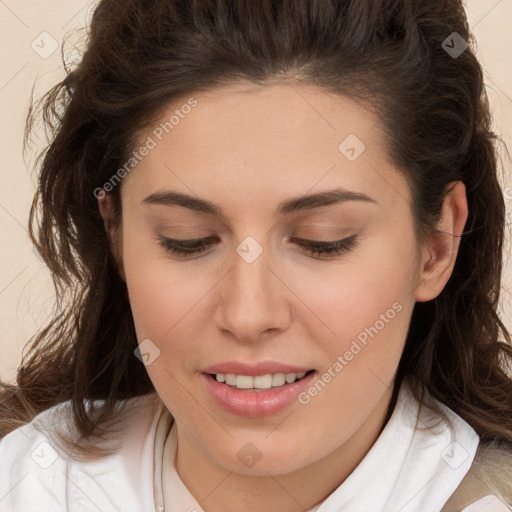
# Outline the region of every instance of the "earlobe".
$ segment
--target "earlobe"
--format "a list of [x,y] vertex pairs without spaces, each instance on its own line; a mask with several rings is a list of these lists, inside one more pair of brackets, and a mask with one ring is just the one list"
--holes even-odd
[[437,226],[437,230],[431,234],[428,243],[423,249],[420,270],[418,277],[416,292],[416,301],[425,302],[433,299],[439,295],[448,281],[453,271],[458,252],[463,231],[468,215],[468,210],[465,185],[460,181],[450,183],[443,204],[442,212]]
[[103,220],[105,230],[109,243],[112,255],[116,263],[119,272],[122,279],[126,281],[123,264],[121,247],[122,243],[121,234],[121,222],[117,215],[113,197],[111,194],[103,192],[98,195],[98,206],[100,214]]

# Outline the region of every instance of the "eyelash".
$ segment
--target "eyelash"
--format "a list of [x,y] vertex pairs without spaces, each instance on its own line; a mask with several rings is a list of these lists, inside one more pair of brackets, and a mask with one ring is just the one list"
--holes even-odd
[[[333,242],[317,241],[292,238],[291,241],[295,241],[302,251],[314,257],[316,255],[320,256],[325,255],[341,255],[351,250],[356,246],[358,239],[358,235],[353,235],[347,238]],[[174,254],[181,255],[185,257],[197,254],[201,252],[211,244],[211,242],[215,237],[209,237],[197,239],[183,240],[177,240],[161,236],[160,239],[160,245],[166,250]]]

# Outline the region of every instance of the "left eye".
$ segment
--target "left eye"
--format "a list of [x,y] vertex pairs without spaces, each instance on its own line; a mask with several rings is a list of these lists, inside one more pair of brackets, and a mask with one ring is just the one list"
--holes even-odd
[[355,247],[358,239],[357,235],[353,235],[344,239],[332,242],[304,240],[293,238],[292,240],[297,242],[295,243],[300,246],[301,250],[313,256],[316,255],[340,255],[349,251]]
[[[331,255],[335,254],[340,255],[354,248],[357,242],[357,235],[353,235],[347,238],[333,242],[306,240],[302,239],[292,238],[291,241],[295,242],[303,251],[311,255]],[[171,253],[185,256],[193,255],[202,252],[213,243],[216,237],[214,236],[196,239],[182,240],[173,239],[161,236],[160,239],[160,245],[165,249]]]

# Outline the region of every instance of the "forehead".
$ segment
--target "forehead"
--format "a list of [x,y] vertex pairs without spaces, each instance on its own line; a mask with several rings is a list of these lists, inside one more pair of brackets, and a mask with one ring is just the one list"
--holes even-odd
[[404,182],[388,158],[380,125],[370,111],[345,96],[330,94],[319,87],[279,84],[266,86],[223,87],[181,98],[163,109],[159,118],[141,134],[140,145],[151,140],[151,148],[124,181],[123,187],[131,188],[142,199],[142,195],[168,188],[203,197],[211,197],[222,204],[235,201],[248,207],[251,202],[280,202],[286,197],[299,196],[309,192],[342,186],[349,189],[390,200],[399,187],[405,195]]

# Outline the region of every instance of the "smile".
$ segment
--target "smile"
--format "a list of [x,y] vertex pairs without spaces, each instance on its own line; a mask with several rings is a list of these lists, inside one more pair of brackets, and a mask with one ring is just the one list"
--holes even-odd
[[223,383],[233,388],[255,391],[281,387],[288,383],[289,384],[301,379],[309,372],[302,372],[298,373],[278,373],[255,376],[218,373],[213,375],[217,382]]

